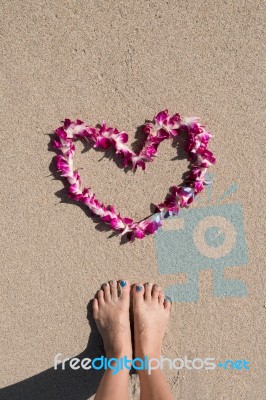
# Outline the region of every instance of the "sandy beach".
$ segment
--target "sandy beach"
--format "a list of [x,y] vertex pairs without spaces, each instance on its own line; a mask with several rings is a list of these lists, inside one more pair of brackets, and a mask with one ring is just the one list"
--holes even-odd
[[[127,279],[131,282],[157,282],[174,297],[170,321],[164,341],[164,355],[168,357],[213,358],[218,361],[247,359],[250,370],[216,368],[212,370],[170,370],[166,373],[176,400],[250,399],[263,400],[266,392],[264,372],[265,352],[265,207],[263,203],[265,196],[265,22],[262,1],[161,1],[43,0],[1,0],[1,191],[0,207],[1,313],[1,399],[78,400],[93,399],[102,373],[81,371],[54,371],[53,361],[56,354],[69,357],[99,354],[103,350],[89,311],[87,319],[87,304],[103,282],[113,279]],[[210,170],[213,180],[210,190],[203,193],[181,216],[187,223],[182,234],[177,219],[167,222],[156,234],[124,244],[88,215],[85,209],[67,198],[63,180],[56,176],[54,158],[56,153],[50,148],[50,136],[65,118],[82,120],[93,126],[104,121],[110,126],[129,133],[129,143],[137,142],[139,126],[165,108],[184,117],[197,116],[213,135],[210,146],[218,161]],[[183,157],[173,160],[178,151],[167,140],[160,145],[157,159],[144,171],[126,171],[99,151],[85,150],[78,141],[75,163],[82,173],[84,184],[92,189],[103,202],[115,205],[122,215],[141,220],[150,214],[150,204],[162,202],[170,186],[180,184],[189,162]],[[227,234],[232,234],[225,249],[213,256],[196,243],[193,225],[210,216],[229,223],[215,231],[219,238],[211,244],[218,249]],[[130,379],[130,400],[139,399],[138,377],[134,373]]]

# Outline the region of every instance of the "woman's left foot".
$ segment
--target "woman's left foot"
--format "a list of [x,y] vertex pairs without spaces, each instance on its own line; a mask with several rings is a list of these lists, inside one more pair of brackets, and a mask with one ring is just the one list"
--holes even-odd
[[152,358],[160,358],[163,339],[171,310],[171,302],[169,298],[165,298],[159,285],[153,285],[150,283],[146,283],[145,285],[139,284],[134,285],[132,293],[133,293],[134,332],[134,342],[135,357],[143,358],[145,356]]
[[93,316],[96,322],[97,327],[102,337],[107,358],[120,358],[126,356],[130,359],[132,358],[132,349],[130,323],[129,313],[130,299],[130,283],[127,281],[111,281],[102,285],[102,289],[97,292],[93,301],[92,307],[93,311]]

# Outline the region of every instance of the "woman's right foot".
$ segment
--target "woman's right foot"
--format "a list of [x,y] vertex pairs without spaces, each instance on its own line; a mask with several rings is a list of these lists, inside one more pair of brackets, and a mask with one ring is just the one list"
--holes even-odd
[[102,285],[102,289],[97,292],[92,305],[94,318],[98,329],[102,337],[107,358],[120,358],[126,356],[130,359],[132,358],[132,351],[131,334],[129,314],[130,296],[130,282],[121,280],[123,281],[111,281]]
[[160,358],[161,355],[162,343],[166,328],[171,308],[171,303],[170,299],[165,299],[161,289],[158,285],[153,285],[149,282],[144,285],[140,284],[135,284],[133,287],[133,304],[134,326],[134,356],[140,358],[147,356],[150,358]]

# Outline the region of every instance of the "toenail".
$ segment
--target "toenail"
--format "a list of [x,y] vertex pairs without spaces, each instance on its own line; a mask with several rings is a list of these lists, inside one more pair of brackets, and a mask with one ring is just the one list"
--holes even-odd
[[155,284],[155,288],[159,288],[159,285],[157,284]]
[[125,287],[127,283],[126,281],[121,281],[120,284],[122,287]]
[[104,282],[103,287],[106,287],[107,285],[107,283],[105,283]]
[[138,292],[142,290],[142,286],[141,285],[137,285],[136,288],[137,293]]

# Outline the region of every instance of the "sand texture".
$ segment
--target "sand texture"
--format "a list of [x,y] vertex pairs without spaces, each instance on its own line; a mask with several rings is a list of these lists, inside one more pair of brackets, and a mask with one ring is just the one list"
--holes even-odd
[[[165,290],[171,285],[184,285],[187,281],[187,271],[175,270],[176,265],[191,263],[191,271],[198,286],[197,299],[174,302],[169,326],[164,343],[164,355],[170,357],[213,357],[217,360],[244,359],[250,361],[250,371],[216,369],[212,371],[194,370],[166,371],[176,400],[265,399],[265,294],[265,23],[263,1],[252,0],[220,1],[203,0],[173,1],[31,0],[1,0],[1,75],[0,79],[1,107],[1,197],[0,202],[1,318],[1,386],[0,399],[81,400],[93,398],[101,375],[97,372],[53,371],[53,358],[58,353],[68,357],[100,354],[101,345],[90,315],[87,320],[87,304],[102,283],[111,279],[127,279],[133,282],[159,282]],[[209,267],[202,267],[193,275],[194,261],[189,242],[184,252],[176,239],[170,247],[166,236],[150,236],[132,243],[120,244],[120,239],[95,222],[82,207],[67,199],[63,181],[55,177],[54,152],[49,148],[50,136],[64,118],[79,119],[93,125],[103,121],[129,133],[129,143],[138,140],[137,128],[165,108],[182,116],[198,116],[214,136],[210,143],[210,149],[217,156],[217,164],[209,170],[214,174],[210,204],[205,191],[200,202],[192,204],[191,211],[199,207],[224,205],[232,217],[237,206],[242,211],[241,220],[236,220],[237,230],[242,222],[242,238],[235,255],[226,267],[221,267],[225,278],[241,282],[247,293],[241,296],[218,295],[220,284],[216,258]],[[146,171],[126,172],[102,153],[91,149],[85,152],[81,143],[77,144],[76,167],[81,168],[83,180],[106,204],[115,204],[122,215],[140,220],[150,213],[150,204],[162,201],[171,185],[180,183],[189,163],[181,156],[174,161],[177,151],[166,141],[160,146],[157,161],[148,165]],[[130,386],[130,399],[138,399],[138,377],[132,376]],[[161,229],[165,234],[178,228],[172,220]],[[217,201],[232,184],[237,190]],[[246,248],[246,260],[238,262]]]

